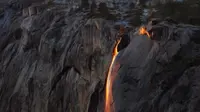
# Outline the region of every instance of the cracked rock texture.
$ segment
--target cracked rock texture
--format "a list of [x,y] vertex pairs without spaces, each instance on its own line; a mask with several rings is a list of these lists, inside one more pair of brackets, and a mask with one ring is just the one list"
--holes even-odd
[[106,72],[111,59],[111,53],[115,38],[116,31],[113,28],[114,22],[101,19],[90,19],[86,13],[80,12],[69,14],[62,9],[50,9],[41,13],[27,16],[18,16],[14,9],[10,8],[5,11],[4,16],[0,18],[0,58],[0,112],[84,112],[89,111],[91,112],[97,108],[99,94],[103,95],[103,88]]
[[[104,94],[106,75],[111,59],[112,51],[117,32],[114,21],[101,18],[92,18],[89,10],[80,8],[82,1],[74,2],[72,0],[66,5],[65,3],[57,4],[51,3],[47,0],[49,3],[37,4],[39,0],[33,0],[26,3],[22,0],[11,0],[8,5],[4,5],[4,10],[0,10],[0,105],[0,112],[103,112],[104,108]],[[134,35],[134,31],[130,31],[131,41],[127,48],[120,51],[120,55],[117,59],[121,65],[113,87],[116,112],[199,112],[199,84],[199,53],[200,44],[199,33],[199,27],[171,23],[166,21],[163,21],[155,25],[151,26],[149,30],[155,32],[152,40],[144,36]],[[9,1],[2,1],[0,4],[4,4]],[[94,2],[98,4],[98,0]]]
[[174,24],[166,21],[163,21],[151,27],[150,31],[154,32],[154,36],[150,39],[145,36],[135,36],[132,40],[128,47],[122,52],[117,60],[121,65],[114,83],[114,87],[113,87],[116,112],[200,112],[200,98],[198,94],[200,94],[200,87],[199,83],[200,79],[199,75],[200,73],[200,27],[191,26],[191,25]]

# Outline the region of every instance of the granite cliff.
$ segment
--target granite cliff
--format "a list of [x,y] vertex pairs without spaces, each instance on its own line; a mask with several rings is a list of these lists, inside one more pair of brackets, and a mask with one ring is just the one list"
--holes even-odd
[[[26,2],[22,0],[12,0],[6,6],[3,1],[4,6],[0,12],[0,94],[0,112],[103,112],[104,108],[104,96],[106,76],[111,59],[112,52],[118,31],[116,21],[124,15],[123,11],[129,10],[129,7],[124,9],[111,9],[113,4],[108,5],[102,4],[98,4],[98,1],[91,1],[85,2],[78,0],[64,1],[46,1],[42,2],[37,0]],[[200,27],[191,25],[180,24],[170,19],[155,21],[147,25],[149,32],[154,32],[151,39],[146,36],[137,35],[137,26],[127,25],[131,40],[130,44],[124,49],[120,51],[119,55],[116,61],[120,63],[120,67],[116,73],[117,75],[113,88],[113,95],[116,112],[199,112],[199,91],[200,57],[200,36],[199,38]],[[130,4],[130,1],[124,1],[125,4],[119,3],[120,6]],[[96,10],[94,13],[93,8]],[[121,12],[120,14],[115,12]]]

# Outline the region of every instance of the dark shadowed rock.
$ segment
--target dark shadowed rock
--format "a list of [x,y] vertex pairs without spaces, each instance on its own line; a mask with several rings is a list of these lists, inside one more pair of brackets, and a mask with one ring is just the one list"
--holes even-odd
[[[52,0],[46,0],[43,5],[39,0],[26,1],[28,0],[11,0],[7,6],[0,14],[0,102],[0,112],[103,112],[104,108],[104,104],[105,82],[108,69],[110,64],[113,47],[118,32],[116,31],[113,16],[110,18],[111,12],[110,7],[114,4],[119,6],[122,9],[127,10],[125,6],[135,1],[126,0],[126,1],[117,0],[113,3],[112,0],[105,0],[105,3],[99,3],[100,0],[95,0],[95,6],[90,8],[98,9],[93,12],[99,12],[105,17],[91,18],[90,11],[78,9],[82,6],[86,9],[91,1],[83,3],[81,0],[60,0]],[[127,46],[128,42],[123,43],[116,61],[120,66],[114,66],[117,76],[113,87],[116,112],[199,112],[199,104],[200,100],[199,96],[200,48],[200,28],[191,25],[177,24],[167,20],[163,21],[159,20],[159,22],[152,22],[151,26],[148,30],[154,33],[151,39],[144,36],[133,35],[134,30],[130,32],[131,43]],[[138,26],[139,22],[134,21]]]
[[[0,28],[5,27],[5,33],[1,32],[0,55],[0,102],[1,104],[0,111],[9,112],[28,112],[30,111],[39,112],[43,111],[48,112],[77,112],[96,111],[101,99],[105,76],[110,61],[112,46],[114,43],[116,31],[112,29],[114,23],[101,19],[92,19],[88,18],[87,14],[81,12],[77,12],[69,16],[67,11],[58,8],[56,9],[47,9],[39,14],[33,14],[23,18],[20,17],[16,18],[9,17],[10,12],[0,23],[3,23]],[[13,19],[15,20],[9,20],[9,18]]]
[[195,35],[200,31],[200,27],[191,26],[187,25],[178,25],[174,24],[169,21],[164,21],[152,26],[153,32],[158,34],[156,36],[161,38],[154,38],[154,40],[150,40],[145,36],[137,36],[131,41],[130,45],[126,48],[121,56],[117,59],[121,66],[119,70],[113,87],[116,112],[171,112],[198,112],[199,110],[198,106],[200,106],[199,97],[195,95],[199,93],[199,85],[197,80],[200,80],[198,75],[200,70],[199,66],[200,64],[199,52],[200,46],[198,42],[199,36]]

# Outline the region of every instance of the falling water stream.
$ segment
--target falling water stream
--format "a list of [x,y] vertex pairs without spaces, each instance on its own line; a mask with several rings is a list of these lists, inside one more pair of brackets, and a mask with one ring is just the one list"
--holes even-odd
[[117,54],[118,56],[118,51],[117,49],[119,44],[121,40],[121,37],[120,39],[116,41],[112,55],[112,57],[111,64],[110,64],[107,76],[106,86],[105,99],[105,111],[103,112],[113,112],[113,108],[114,109],[112,106],[113,100],[112,91],[112,87],[113,81],[115,77],[115,76],[111,74],[113,65],[115,61]]
[[[113,51],[112,56],[111,64],[110,64],[107,76],[106,85],[105,100],[105,106],[104,110],[105,108],[104,112],[114,112],[115,106],[114,108],[114,104],[112,92],[112,88],[113,82],[115,78],[116,74],[112,74],[112,70],[114,69],[112,69],[116,58],[119,52],[117,48],[121,41],[121,37],[120,39],[116,41]],[[145,35],[150,38],[150,33],[149,35],[148,31],[146,31],[145,27],[141,27],[139,30],[139,35]]]

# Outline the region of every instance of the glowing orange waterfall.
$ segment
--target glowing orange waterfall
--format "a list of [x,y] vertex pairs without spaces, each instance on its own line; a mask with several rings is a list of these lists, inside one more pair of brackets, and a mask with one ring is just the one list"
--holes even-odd
[[139,34],[142,35],[146,35],[150,38],[151,37],[148,31],[147,31],[145,27],[141,27],[139,30]]
[[105,108],[104,112],[113,112],[114,110],[114,108],[112,108],[113,99],[112,92],[112,87],[113,81],[115,76],[112,76],[111,71],[112,73],[112,68],[115,61],[116,57],[118,54],[118,50],[117,48],[121,40],[121,37],[115,44],[113,51],[112,56],[111,64],[110,64],[107,76],[106,86],[105,99]]
[[[120,39],[116,41],[113,51],[112,56],[111,64],[110,64],[107,76],[106,84],[105,99],[105,105],[104,112],[114,112],[113,100],[112,91],[112,87],[115,76],[115,74],[112,74],[112,70],[116,57],[118,54],[118,49],[117,49],[120,42],[121,42],[121,37]],[[139,34],[142,35],[146,35],[150,38],[151,37],[149,33],[146,29],[145,27],[141,27],[139,30]],[[119,30],[122,31],[123,34],[123,30]],[[122,29],[124,28],[119,27]]]

